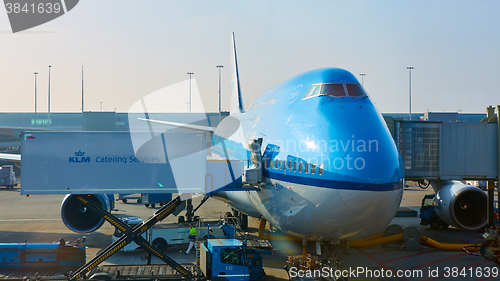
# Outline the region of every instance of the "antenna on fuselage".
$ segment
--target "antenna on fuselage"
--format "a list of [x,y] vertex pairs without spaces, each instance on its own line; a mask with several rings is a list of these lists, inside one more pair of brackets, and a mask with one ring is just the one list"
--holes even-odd
[[231,94],[230,115],[244,112],[243,108],[239,78],[236,50],[234,31],[232,34],[232,40],[233,62],[232,75],[231,90]]

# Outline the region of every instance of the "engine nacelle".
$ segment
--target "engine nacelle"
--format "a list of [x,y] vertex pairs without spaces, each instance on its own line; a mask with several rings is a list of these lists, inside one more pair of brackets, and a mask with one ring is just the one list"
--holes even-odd
[[480,189],[474,186],[462,184],[461,182],[454,181],[449,184],[442,187],[436,194],[434,201],[434,207],[439,217],[445,222],[453,226],[469,230],[475,230],[484,227],[487,223],[487,194]]
[[[79,195],[73,195],[69,194],[62,200],[61,211],[61,217],[64,224],[71,230],[78,233],[90,233],[100,228],[103,224],[105,220],[104,218],[98,215],[93,211],[85,206],[77,197]],[[104,209],[110,211],[112,207],[111,198],[104,194],[93,194],[91,195],[84,195],[86,199],[94,202]]]

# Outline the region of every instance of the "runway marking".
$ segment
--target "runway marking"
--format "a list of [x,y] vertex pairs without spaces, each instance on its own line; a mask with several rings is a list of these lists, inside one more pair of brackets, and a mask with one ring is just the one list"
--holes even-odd
[[294,253],[287,248],[282,242],[283,241],[279,241],[278,239],[278,243],[287,251],[289,255],[294,255]]
[[[395,276],[396,272],[393,269],[389,267],[382,262],[373,257],[372,256],[361,249],[359,248],[355,249],[376,263],[387,270],[390,270]],[[410,281],[409,280],[403,277],[401,277],[401,280],[408,281]]]
[[405,270],[409,270],[421,267],[432,265],[436,263],[438,263],[444,261],[454,259],[465,255],[469,255],[467,253],[463,253],[458,255],[457,255],[446,258],[439,260],[427,263],[420,265],[415,266],[407,269]]
[[373,253],[370,255],[375,255],[391,251],[394,251],[398,249],[388,249],[386,250],[385,250]]
[[58,221],[62,219],[0,219],[0,222],[17,221]]
[[406,256],[396,258],[385,261],[383,261],[383,263],[387,263],[398,260],[407,258],[416,256],[429,253],[432,252],[438,251],[434,249],[434,250],[423,251],[423,252],[418,253]]

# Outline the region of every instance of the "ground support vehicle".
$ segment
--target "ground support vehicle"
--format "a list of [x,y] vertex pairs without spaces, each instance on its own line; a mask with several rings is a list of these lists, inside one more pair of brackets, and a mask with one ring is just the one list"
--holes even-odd
[[12,165],[2,165],[0,168],[0,186],[5,186],[8,188],[12,188],[17,185],[16,181],[16,177]]
[[241,241],[237,239],[210,239],[200,244],[200,267],[206,279],[211,280],[242,281],[257,280],[262,278],[266,275],[263,269],[263,260],[261,254],[258,250],[249,248]]
[[429,225],[433,229],[439,229],[440,227],[447,228],[449,225],[440,218],[436,212],[433,205],[435,194],[426,194],[422,200],[422,204],[420,210],[420,225]]
[[137,202],[138,204],[142,203],[142,194],[118,194],[118,197],[117,201],[121,201],[125,204],[128,203],[129,200],[136,200],[136,204]]
[[[150,218],[132,228],[121,220],[82,195],[78,195],[76,198],[97,214],[101,216],[114,226],[122,231],[123,235],[117,240],[99,253],[90,261],[75,271],[69,274],[67,280],[71,281],[89,277],[95,271],[99,264],[128,244],[133,241],[148,253],[149,257],[154,255],[164,262],[178,274],[167,280],[236,280],[247,281],[261,278],[264,273],[262,267],[262,260],[259,256],[262,250],[256,249],[248,250],[246,245],[241,240],[231,239],[233,241],[226,244],[216,245],[216,249],[207,253],[209,247],[209,238],[206,242],[201,238],[196,242],[197,257],[195,267],[186,267],[178,263],[167,255],[161,250],[148,242],[142,235],[146,231],[150,229],[158,222],[162,220],[171,214],[178,215],[185,207],[185,203],[180,196],[176,198],[161,208]],[[203,272],[202,266],[206,269],[216,263],[223,262],[221,252],[231,252],[225,248],[231,248],[233,252],[241,251],[240,260],[243,267],[234,268],[228,268],[229,272],[234,272],[234,276],[222,276],[222,274],[213,275],[208,271]],[[117,273],[117,276],[96,276],[96,278],[108,280],[116,278],[123,273]],[[166,280],[166,278],[160,279],[156,276],[150,276],[142,280]],[[199,250],[202,246],[206,250],[202,260],[203,251]],[[223,260],[229,262],[229,258]],[[231,259],[234,255],[235,254],[231,254]],[[227,239],[221,239],[222,242]]]
[[170,193],[167,193],[163,194],[141,194],[141,202],[147,207],[155,208],[157,204],[161,206],[165,205],[167,203],[172,200],[172,194]]
[[31,276],[59,276],[64,277],[64,273],[78,268],[85,264],[86,254],[86,247],[85,236],[72,243],[67,243],[62,239],[57,243],[0,243],[0,277],[1,279]]
[[[145,232],[141,235],[156,247],[163,251],[167,251],[168,248],[177,245],[184,245],[189,243],[188,235],[189,236],[190,223],[183,222],[185,223],[178,223],[158,224]],[[199,237],[203,239],[212,238],[226,238],[225,231],[230,233],[234,232],[231,227],[220,228],[221,222],[217,221],[201,221],[196,223],[197,233]],[[120,220],[132,228],[144,222],[141,218],[130,216],[125,217],[121,217]],[[131,243],[122,248],[121,251],[133,251],[141,247],[134,242]],[[124,234],[119,228],[115,228],[115,231],[112,237],[112,241],[114,242],[120,238]]]

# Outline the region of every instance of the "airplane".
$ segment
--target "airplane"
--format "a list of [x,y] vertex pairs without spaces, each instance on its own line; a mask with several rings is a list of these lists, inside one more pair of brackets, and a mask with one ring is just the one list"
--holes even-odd
[[[232,39],[233,59],[233,76],[230,114],[216,128],[158,120],[140,119],[144,121],[192,130],[213,133],[211,151],[213,157],[218,159],[251,161],[261,169],[263,178],[257,189],[242,191],[219,191],[209,195],[230,204],[232,208],[246,215],[264,219],[284,234],[319,243],[337,245],[342,241],[366,238],[381,233],[394,217],[402,200],[404,184],[404,171],[402,158],[383,118],[371,99],[354,75],[347,70],[329,67],[312,70],[293,77],[270,88],[258,97],[245,111],[243,106],[234,34]],[[63,201],[61,211],[63,221],[73,231],[87,233],[97,229],[104,223],[102,218],[91,220],[83,218],[88,215],[69,194]],[[109,205],[105,195],[94,195],[94,199],[104,207]],[[20,161],[20,156],[0,155],[11,160]],[[450,203],[456,199],[451,195],[446,198]]]
[[244,111],[242,102],[235,41],[233,32],[233,76],[230,115],[221,121],[216,129],[157,120],[141,119],[145,121],[188,129],[213,132],[211,152],[214,158],[249,161],[252,152],[249,143],[259,140],[262,151],[265,184],[261,185],[259,191],[220,191],[211,196],[226,202],[238,211],[253,217],[264,218],[283,233],[309,240],[324,241],[361,239],[380,233],[389,223],[396,213],[402,199],[404,175],[401,156],[382,116],[368,95],[352,73],[340,68],[323,68],[305,72],[270,88],[262,94]]

